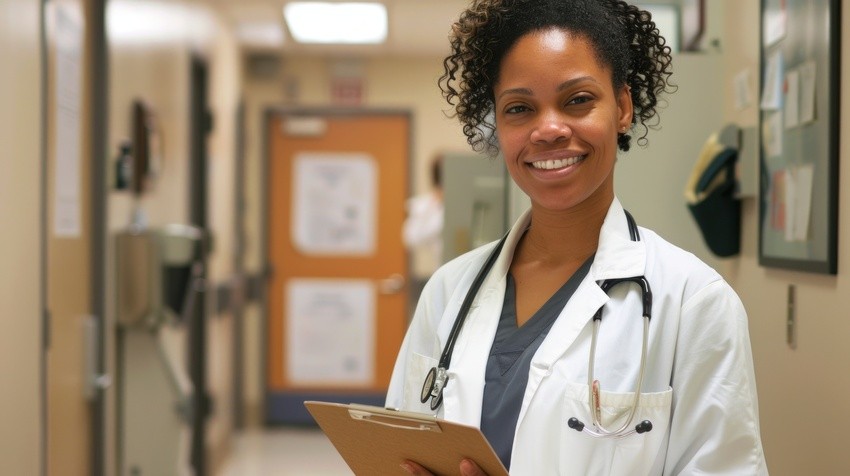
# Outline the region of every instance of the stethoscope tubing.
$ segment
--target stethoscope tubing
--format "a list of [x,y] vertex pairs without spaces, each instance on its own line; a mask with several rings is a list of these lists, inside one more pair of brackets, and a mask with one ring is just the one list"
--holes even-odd
[[465,321],[474,300],[487,275],[494,265],[507,239],[509,234],[505,234],[497,244],[474,279],[460,307],[444,347],[437,367],[433,367],[427,374],[420,397],[422,403],[426,403],[430,398],[430,408],[436,411],[442,403],[442,393],[448,378],[447,371],[450,364],[456,340]]
[[476,276],[462,303],[454,322],[439,362],[439,367],[447,369],[449,366],[455,343],[474,300],[483,284],[484,280],[497,259],[507,239],[507,233],[497,244]]
[[[627,428],[633,423],[640,400],[640,393],[645,374],[648,344],[649,325],[651,318],[652,294],[648,280],[643,276],[602,280],[598,285],[607,295],[611,288],[621,283],[632,282],[640,287],[642,298],[643,336],[639,375],[632,406],[624,423],[616,430],[608,430],[602,423],[599,395],[600,383],[594,377],[594,367],[598,334],[604,305],[594,314],[588,369],[588,402],[593,426],[596,430],[592,430],[574,416],[567,421],[569,427],[594,437],[602,438],[606,437],[621,438],[637,433],[643,433],[652,430],[652,423],[645,419],[631,430]],[[447,371],[450,364],[455,344],[474,300],[487,275],[495,263],[508,237],[507,233],[497,244],[474,279],[461,305],[438,362],[438,366],[430,369],[424,383],[420,397],[422,403],[430,402],[430,408],[435,411],[442,403],[443,391],[448,379]],[[631,241],[640,241],[640,236],[636,223],[630,213],[624,210],[629,228]]]

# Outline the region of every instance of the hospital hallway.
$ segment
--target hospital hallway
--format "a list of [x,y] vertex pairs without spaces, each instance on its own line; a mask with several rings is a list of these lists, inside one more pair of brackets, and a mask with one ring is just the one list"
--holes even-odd
[[[416,305],[426,314],[449,304],[461,287],[431,285],[433,300],[417,301],[423,286],[441,265],[500,238],[531,208],[531,200],[513,181],[503,159],[472,148],[437,83],[445,71],[452,24],[473,0],[0,0],[0,443],[0,476],[332,476],[353,474],[303,405],[306,400],[382,406]],[[634,146],[616,156],[616,197],[641,227],[707,263],[737,293],[746,315],[758,391],[759,431],[771,475],[850,474],[845,428],[850,428],[850,192],[850,80],[850,34],[850,0],[768,0],[741,2],[697,0],[633,0],[648,11],[671,48],[674,94],[663,97],[659,127],[635,128]],[[722,182],[735,217],[710,229],[737,253],[726,257],[712,250],[690,207]],[[419,390],[433,364],[417,352],[398,369]],[[498,146],[498,139],[486,120],[469,130]],[[692,283],[678,274],[661,278],[657,287]],[[787,249],[812,254],[800,263],[783,255]],[[354,25],[360,37],[339,39],[343,28]],[[776,35],[769,47],[760,35],[766,24]],[[600,351],[598,369],[609,369],[608,350]],[[304,25],[332,28],[318,39]],[[764,108],[759,94],[770,89],[774,101]],[[436,332],[450,330],[447,310]],[[293,18],[318,6],[318,16]],[[766,147],[780,156],[762,160]],[[639,263],[643,254],[619,261]]]
[[286,428],[271,428],[247,430],[235,436],[231,455],[225,463],[219,476],[343,476],[352,475],[351,471],[321,431],[311,427],[290,427]]

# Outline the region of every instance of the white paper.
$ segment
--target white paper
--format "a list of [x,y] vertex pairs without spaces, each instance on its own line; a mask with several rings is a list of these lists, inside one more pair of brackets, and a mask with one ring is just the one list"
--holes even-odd
[[762,126],[763,145],[766,156],[769,158],[781,156],[783,151],[783,129],[782,114],[778,112],[770,115],[766,118]]
[[784,236],[786,241],[795,241],[794,235],[797,228],[796,219],[797,221],[796,209],[797,195],[796,184],[794,178],[794,171],[792,167],[786,170],[784,177],[784,199],[785,223]]
[[786,83],[787,87],[784,104],[784,111],[785,125],[786,129],[790,129],[799,125],[800,121],[800,73],[796,70],[790,70],[786,76]]
[[301,385],[345,385],[368,386],[374,382],[375,288],[370,280],[294,279],[285,286],[286,305],[286,362],[287,374],[291,382]]
[[789,241],[808,241],[809,235],[814,169],[812,164],[790,168],[786,176],[786,210],[787,216],[785,238]]
[[772,45],[785,37],[787,33],[787,11],[784,5],[784,0],[783,0],[782,5],[778,10],[768,10],[763,17],[764,41],[764,46],[767,47]]
[[54,113],[55,129],[55,165],[53,187],[54,205],[53,232],[56,237],[77,237],[81,235],[80,170],[80,133],[82,54],[82,29],[78,20],[61,6],[57,5],[55,9],[55,33],[56,42],[55,65],[55,92],[56,96]]
[[311,255],[373,255],[376,250],[376,197],[378,184],[377,167],[373,158],[363,153],[301,153],[294,159],[293,218],[292,232],[293,242],[300,252]]
[[800,106],[799,117],[801,125],[815,121],[816,84],[816,64],[812,61],[807,61],[801,65],[799,69],[800,77]]
[[750,69],[744,69],[737,74],[734,79],[735,101],[735,106],[738,111],[745,109],[751,105],[753,96],[750,87]]
[[762,96],[761,108],[764,110],[780,110],[781,106],[782,96],[783,61],[781,52],[776,52],[769,57],[767,63],[764,77],[765,81]]

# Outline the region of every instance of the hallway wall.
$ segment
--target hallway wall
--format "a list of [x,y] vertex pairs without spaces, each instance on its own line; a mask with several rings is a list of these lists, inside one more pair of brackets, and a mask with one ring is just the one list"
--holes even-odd
[[39,16],[40,0],[3,0],[0,4],[0,56],[6,64],[0,74],[0,197],[0,297],[4,309],[0,313],[0,348],[3,356],[0,360],[0,475],[36,475],[41,471],[42,404],[40,379],[42,360],[41,290],[42,265],[39,247],[40,242],[42,149],[41,142],[41,46]]
[[[162,145],[160,172],[151,190],[138,201],[127,191],[110,191],[108,212],[109,246],[113,245],[112,234],[129,226],[138,210],[142,210],[146,227],[157,228],[170,224],[189,224],[190,84],[190,63],[194,55],[206,62],[209,76],[208,99],[214,127],[207,140],[208,154],[207,194],[208,222],[214,240],[207,271],[207,390],[213,401],[212,413],[207,425],[208,470],[213,471],[227,455],[233,428],[232,314],[226,308],[218,312],[217,289],[231,283],[233,270],[235,119],[241,86],[239,49],[232,29],[206,2],[195,0],[156,2],[111,0],[108,16],[113,22],[130,21],[135,35],[125,35],[119,24],[109,29],[110,104],[109,153],[116,158],[121,142],[132,138],[131,113],[133,100],[143,100],[155,115]],[[148,415],[140,409],[153,400],[169,402],[174,399],[157,356],[150,346],[128,346],[129,360],[147,364],[158,373],[150,377],[163,385],[148,386],[151,393],[133,396],[130,423],[136,429],[155,428],[157,419],[174,418],[171,406],[163,408],[165,415]],[[134,451],[154,457],[159,444],[156,431],[138,431],[132,435]],[[185,326],[170,328],[173,355],[185,356],[187,347]],[[110,161],[108,175],[112,184],[114,163]],[[110,251],[108,269],[114,271],[113,255]],[[116,290],[110,288],[106,294],[112,298]]]
[[[839,249],[837,277],[767,268],[758,265],[758,203],[753,199],[744,201],[742,231],[742,252],[740,258],[729,260],[721,270],[740,294],[748,311],[760,401],[761,429],[769,468],[774,476],[809,474],[850,474],[850,460],[847,456],[845,428],[850,427],[850,407],[846,404],[850,389],[850,375],[847,371],[850,353],[847,341],[850,336],[850,260],[850,193],[846,193],[850,182],[850,143],[842,138],[850,137],[850,56],[850,30],[842,28],[841,48],[840,161],[838,220]],[[734,76],[745,67],[751,71],[751,90],[758,94],[759,58],[759,2],[742,2],[726,10],[723,50],[725,56],[724,91],[725,118],[745,126],[758,125],[758,110],[755,104],[739,112],[734,108]],[[786,298],[788,285],[796,285],[798,347],[793,351],[785,343]],[[850,2],[842,0],[842,26],[850,23]]]

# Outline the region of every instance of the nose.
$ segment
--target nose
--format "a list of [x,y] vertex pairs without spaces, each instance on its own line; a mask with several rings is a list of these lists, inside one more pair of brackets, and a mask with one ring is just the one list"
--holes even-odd
[[565,118],[560,114],[552,112],[540,116],[531,134],[531,141],[534,143],[554,143],[569,139],[572,135],[572,130]]

